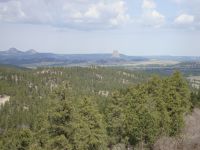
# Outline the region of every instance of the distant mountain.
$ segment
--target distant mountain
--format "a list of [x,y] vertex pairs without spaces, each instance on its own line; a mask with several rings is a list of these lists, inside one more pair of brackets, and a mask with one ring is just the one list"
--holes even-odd
[[120,56],[119,52],[115,50],[114,50],[112,54],[112,57],[115,58],[119,58]]
[[23,53],[23,52],[15,48],[11,48],[6,51],[2,51],[1,54],[8,55],[15,55]]
[[15,48],[11,48],[5,51],[0,51],[0,64],[4,64],[22,66],[56,66],[79,65],[88,65],[92,64],[101,65],[109,65],[122,63],[126,63],[132,61],[141,61],[148,60],[147,58],[134,56],[129,56],[121,54],[117,51],[112,52],[114,53],[94,54],[62,54],[44,53],[40,53],[35,50],[31,49],[27,51],[21,51]]
[[31,49],[25,52],[28,54],[37,54],[39,52],[35,51],[37,50]]

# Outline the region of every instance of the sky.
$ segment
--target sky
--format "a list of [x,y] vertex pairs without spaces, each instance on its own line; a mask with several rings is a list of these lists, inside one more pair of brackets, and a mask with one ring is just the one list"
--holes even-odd
[[129,55],[163,55],[200,56],[200,0],[0,0],[0,50],[6,50],[12,47],[25,51],[33,48],[39,52],[46,52],[72,54],[83,53],[110,53],[114,50],[117,50],[121,53]]

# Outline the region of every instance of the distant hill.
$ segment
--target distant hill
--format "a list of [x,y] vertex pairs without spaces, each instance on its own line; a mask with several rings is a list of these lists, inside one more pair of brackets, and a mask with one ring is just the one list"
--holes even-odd
[[32,49],[24,52],[15,48],[11,48],[9,49],[4,51],[0,51],[0,64],[4,64],[22,66],[49,66],[53,66],[80,65],[87,65],[91,64],[104,65],[109,65],[114,64],[125,63],[133,61],[144,61],[149,59],[147,58],[135,56],[129,56],[118,53],[118,51],[114,51],[112,55],[112,53],[92,54],[62,54],[44,53],[40,53],[35,50]]
[[166,61],[175,61],[182,64],[182,63],[186,64],[191,63],[195,63],[200,62],[200,57],[196,56],[142,56],[130,56],[119,53],[116,49],[112,53],[80,54],[62,54],[46,53],[42,53],[38,52],[35,50],[31,49],[26,51],[22,51],[18,49],[14,48],[10,48],[10,49],[4,51],[0,51],[0,64],[11,65],[13,65],[23,67],[30,67],[51,66],[86,66],[90,65],[119,66],[124,66],[128,65],[128,66],[132,65],[134,66],[136,64],[140,66],[142,65],[146,66],[153,65],[158,65],[158,62],[160,62],[159,64],[167,65],[171,64],[172,65],[171,63],[166,63]]

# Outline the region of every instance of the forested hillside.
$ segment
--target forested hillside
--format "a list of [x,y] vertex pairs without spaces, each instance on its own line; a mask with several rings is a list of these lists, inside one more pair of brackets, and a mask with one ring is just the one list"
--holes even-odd
[[156,140],[163,136],[169,136],[171,137],[178,136],[184,127],[184,116],[191,111],[191,106],[195,107],[198,102],[198,95],[196,92],[192,94],[192,102],[191,99],[191,93],[188,84],[179,72],[176,72],[170,76],[164,77],[152,76],[143,72],[129,71],[124,69],[110,68],[104,68],[93,66],[84,68],[80,67],[65,68],[61,67],[49,68],[27,69],[2,66],[0,69],[0,100],[7,97],[7,101],[1,103],[0,110],[0,149],[5,150],[48,150],[52,149],[63,150],[93,150],[114,149],[121,144],[128,148],[138,147],[139,149],[152,148]]

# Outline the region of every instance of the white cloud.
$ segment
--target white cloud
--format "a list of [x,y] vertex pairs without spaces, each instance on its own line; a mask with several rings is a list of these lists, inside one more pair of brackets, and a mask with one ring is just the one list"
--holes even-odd
[[84,29],[84,28],[88,29],[92,29],[99,28],[97,29],[106,28],[110,28],[122,25],[126,23],[130,20],[129,14],[127,13],[127,9],[126,4],[124,0],[112,0],[108,1],[100,0],[55,0],[28,0],[30,1],[24,0],[4,0],[4,2],[0,3],[0,22],[16,22],[23,23],[48,24],[56,26],[72,27],[77,28]]
[[142,7],[143,13],[140,21],[143,25],[147,26],[151,26],[157,28],[162,26],[165,22],[165,16],[156,10],[156,3],[152,0],[143,0]]
[[143,17],[143,24],[147,26],[152,26],[156,28],[161,27],[165,22],[165,16],[161,14],[157,11],[156,10],[152,10],[152,11],[147,12],[143,15],[142,19]]
[[174,25],[178,26],[179,27],[183,27],[189,29],[194,29],[192,30],[198,29],[199,31],[200,27],[200,23],[199,25],[200,19],[200,0],[171,0],[177,4],[179,9],[180,9],[179,12],[183,12],[178,16],[176,16],[176,18],[174,20]]
[[[0,3],[0,16],[0,20],[3,20],[7,22],[11,22],[22,21],[26,16],[24,12],[23,12],[21,8],[21,4],[17,1],[15,1],[11,3],[11,1],[10,3],[9,1],[7,5],[1,5],[3,3]],[[3,4],[5,4],[4,2]]]
[[150,0],[144,0],[142,6],[143,9],[152,9],[156,8],[156,5],[154,1]]
[[97,6],[95,5],[91,7],[88,9],[89,10],[85,12],[85,17],[92,18],[99,18],[100,16],[100,11],[99,11]]
[[195,17],[191,15],[187,14],[182,14],[177,17],[176,18],[174,22],[179,25],[185,25],[192,24],[194,21]]

